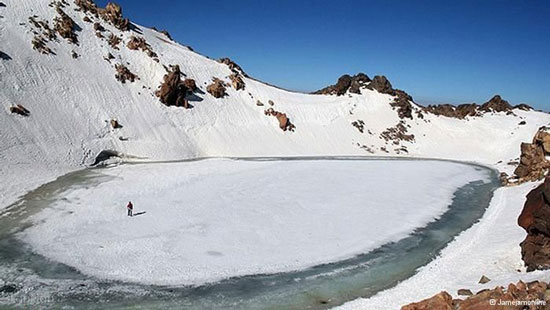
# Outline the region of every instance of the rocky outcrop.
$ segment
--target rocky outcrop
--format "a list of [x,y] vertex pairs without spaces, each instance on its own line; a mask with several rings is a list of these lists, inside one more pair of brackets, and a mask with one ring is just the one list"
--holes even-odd
[[58,7],[56,12],[60,15],[54,19],[54,28],[57,33],[71,43],[76,44],[78,43],[78,39],[77,35],[75,31],[76,31],[77,26],[73,19],[68,16],[62,9]]
[[489,112],[506,112],[512,110],[513,108],[507,101],[502,99],[500,95],[496,95],[487,102],[481,105],[479,109],[482,111]]
[[108,43],[112,48],[117,50],[119,49],[118,45],[121,43],[122,39],[119,37],[111,33],[108,39]]
[[348,92],[360,94],[360,88],[366,88],[367,83],[371,81],[367,75],[363,73],[359,73],[354,76],[347,75],[342,75],[338,80],[336,84],[327,87],[317,91],[313,94],[332,95],[336,95],[338,96],[343,95]]
[[95,16],[97,17],[98,15],[98,8],[95,3],[91,0],[76,0],[74,1],[79,10],[85,13],[90,13]]
[[525,104],[520,104],[512,107],[507,101],[502,99],[500,95],[495,95],[494,97],[480,106],[474,103],[468,104],[462,104],[457,106],[449,104],[431,105],[423,108],[424,111],[428,113],[449,117],[462,119],[468,116],[480,116],[487,112],[510,112],[516,109],[528,111],[533,109],[531,107]]
[[364,133],[364,126],[365,124],[363,120],[356,120],[358,121],[354,121],[350,124],[356,128],[357,128],[360,133]]
[[528,271],[543,269],[550,269],[550,177],[547,177],[543,183],[531,191],[528,195],[522,211],[518,219],[518,224],[527,232],[527,236],[524,241],[520,244],[522,257]]
[[375,76],[371,82],[367,87],[369,89],[378,91],[380,93],[388,94],[393,95],[394,91],[392,86],[389,80],[384,76]]
[[245,89],[245,84],[242,78],[239,73],[234,73],[230,75],[229,78],[231,80],[231,84],[233,88],[237,90],[241,90]]
[[414,141],[415,137],[413,134],[407,134],[408,130],[404,122],[405,121],[400,121],[396,126],[388,128],[380,134],[380,138],[385,140],[387,142],[391,142],[396,145],[398,145],[403,141],[411,142]]
[[276,117],[278,119],[280,128],[284,131],[293,131],[295,130],[295,126],[290,120],[285,113],[282,113],[278,111],[276,111],[272,108],[270,108],[264,111],[264,115]]
[[178,65],[172,67],[172,71],[164,76],[164,81],[161,85],[159,90],[156,92],[156,96],[159,97],[160,101],[164,104],[168,106],[180,106],[185,108],[189,108],[189,104],[186,98],[187,93],[191,90],[187,87],[185,82],[180,79],[182,74]]
[[230,70],[236,73],[242,74],[245,77],[249,77],[240,66],[229,58],[225,57],[227,58],[221,58],[217,61],[228,66]]
[[118,4],[114,3],[108,3],[104,9],[98,9],[98,12],[101,17],[119,30],[126,31],[130,30],[130,23],[128,19],[124,18],[122,12],[122,8]]
[[20,116],[28,116],[30,115],[30,111],[28,110],[20,104],[18,104],[10,107],[10,113],[22,115]]
[[209,93],[216,98],[221,98],[227,95],[225,85],[223,81],[217,78],[214,78],[212,84],[208,85],[207,88],[207,92]]
[[440,293],[432,297],[419,302],[410,304],[405,306],[400,309],[404,310],[454,310],[454,307],[452,305],[452,296],[446,292],[440,292]]
[[31,42],[33,49],[34,49],[43,54],[49,55],[47,54],[54,54],[54,52],[47,46],[46,41],[43,37],[39,36],[35,36]]
[[129,42],[127,43],[127,47],[132,50],[140,50],[146,53],[149,57],[154,58],[158,58],[157,54],[153,51],[152,47],[146,42],[145,38],[141,37],[131,36]]
[[521,152],[519,165],[514,172],[514,178],[510,180],[513,183],[521,183],[529,181],[535,181],[543,179],[550,168],[550,163],[546,158],[546,156],[550,156],[550,129],[546,127],[540,127],[534,137],[532,143],[521,143]]
[[463,104],[456,106],[450,104],[432,105],[423,108],[424,111],[431,114],[438,115],[455,118],[462,119],[468,116],[477,116],[481,113],[478,110],[478,105],[474,103],[470,104]]
[[116,79],[124,84],[127,81],[134,82],[134,81],[139,78],[133,73],[125,66],[121,64],[116,64],[115,66],[116,72],[115,77]]
[[471,296],[461,299],[453,299],[448,292],[442,292],[428,299],[401,307],[401,310],[485,310],[489,309],[502,310],[522,310],[526,309],[535,310],[544,310],[549,309],[544,305],[550,302],[550,294],[546,293],[549,288],[549,284],[544,282],[536,281],[525,283],[520,281],[515,284],[511,283],[505,288],[501,286],[491,289],[482,290]]

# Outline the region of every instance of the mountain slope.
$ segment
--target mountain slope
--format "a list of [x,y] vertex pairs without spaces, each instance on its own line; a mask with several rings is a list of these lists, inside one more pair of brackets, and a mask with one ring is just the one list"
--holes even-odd
[[[0,58],[0,101],[4,109],[0,114],[0,173],[4,181],[1,185],[0,206],[4,207],[25,191],[59,175],[93,163],[97,154],[103,150],[112,150],[137,157],[158,160],[178,159],[203,156],[361,155],[401,155],[455,159],[493,164],[519,157],[519,142],[530,140],[536,130],[550,121],[549,114],[515,109],[511,112],[485,112],[481,115],[462,119],[440,116],[426,112],[419,118],[420,107],[411,102],[413,112],[411,118],[400,118],[397,108],[391,105],[397,97],[361,85],[360,94],[347,91],[343,96],[294,93],[270,86],[242,75],[245,86],[244,91],[226,85],[227,96],[216,98],[207,92],[207,87],[216,77],[231,85],[230,75],[234,73],[228,65],[206,58],[171,40],[165,35],[154,30],[130,24],[129,30],[123,32],[124,24],[115,7],[96,15],[93,11],[85,12],[71,1],[11,0],[0,6],[0,51],[7,56]],[[194,79],[200,90],[188,96],[192,109],[162,105],[155,93],[170,65],[179,65],[186,77]],[[277,118],[264,113],[270,108],[285,114],[296,127],[294,132],[280,130]],[[122,83],[115,78],[116,65],[123,65],[140,78]],[[151,51],[131,50],[127,45],[133,38],[144,38]],[[28,118],[10,112],[10,106],[20,104],[30,111]],[[115,48],[108,43],[111,34],[122,39]],[[124,127],[114,130],[110,124],[110,119],[116,119]],[[44,51],[50,50],[55,54],[44,54],[33,48],[33,43]],[[87,1],[76,1],[82,5],[92,5]],[[110,53],[115,58],[105,60]],[[265,106],[257,106],[258,99]]]

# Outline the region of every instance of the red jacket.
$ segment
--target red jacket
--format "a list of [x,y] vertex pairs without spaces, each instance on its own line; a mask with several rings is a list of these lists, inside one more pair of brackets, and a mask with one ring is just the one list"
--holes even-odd
[[127,208],[128,210],[132,210],[133,209],[133,205],[130,201],[130,203],[128,203]]

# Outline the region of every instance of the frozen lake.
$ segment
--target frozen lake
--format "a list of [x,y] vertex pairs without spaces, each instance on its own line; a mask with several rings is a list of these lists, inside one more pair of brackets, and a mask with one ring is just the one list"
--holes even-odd
[[[141,303],[151,307],[167,305],[162,294],[168,294],[174,306],[267,308],[302,305],[325,307],[370,294],[412,274],[416,268],[428,262],[454,235],[468,227],[482,215],[496,186],[494,172],[484,168],[453,162],[426,160],[375,160],[318,158],[314,160],[249,160],[215,159],[174,163],[134,164],[90,171],[47,195],[47,203],[19,217],[23,225],[12,238],[4,238],[9,244],[22,243],[27,254],[57,262],[55,269],[42,276],[55,278],[55,270],[62,270],[63,277],[51,285],[64,286],[64,282],[85,281],[90,295],[99,294],[105,284],[142,295]],[[126,217],[125,204],[132,199],[135,213],[147,212],[136,217]],[[110,287],[112,302],[125,304],[125,300]]]

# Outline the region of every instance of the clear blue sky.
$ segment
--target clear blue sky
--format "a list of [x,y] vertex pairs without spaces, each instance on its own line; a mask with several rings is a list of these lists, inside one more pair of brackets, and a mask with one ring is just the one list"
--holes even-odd
[[[483,102],[498,93],[514,104],[524,102],[545,110],[550,110],[550,0],[464,1],[437,0],[429,1],[395,0],[362,1],[288,0],[185,1],[167,0],[148,1],[142,0],[119,0],[125,15],[138,24],[168,30],[177,41],[192,47],[197,51],[213,58],[228,56],[241,65],[252,77],[286,88],[303,91],[312,91],[333,83],[344,73],[364,72],[371,77],[380,74],[386,75],[395,87],[406,90],[420,103],[443,103]],[[108,1],[98,0],[98,5],[104,6]]]

